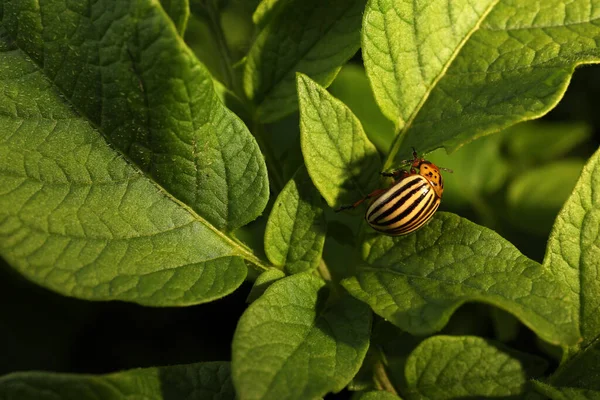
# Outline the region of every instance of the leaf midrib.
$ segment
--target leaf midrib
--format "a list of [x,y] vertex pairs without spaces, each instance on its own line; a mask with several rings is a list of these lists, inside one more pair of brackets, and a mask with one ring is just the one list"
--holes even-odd
[[[157,188],[159,192],[169,200],[174,202],[190,214],[193,219],[206,226],[222,240],[232,248],[232,256],[239,256],[264,270],[268,270],[269,266],[265,264],[247,248],[223,233],[198,214],[189,206],[172,195],[151,177],[145,174],[129,157],[129,156],[115,146],[109,147],[120,156],[137,173],[149,181]],[[49,83],[49,87],[53,88],[56,92],[61,93],[65,105],[68,105],[71,111],[78,115],[93,127],[94,131],[101,135],[105,143],[111,143],[98,125],[73,103],[72,99],[57,86],[46,74],[42,66],[26,51],[20,47],[18,41],[14,39],[12,35],[5,31],[8,38],[14,44],[15,48],[27,57],[26,61],[33,63],[37,67],[37,71]],[[187,47],[183,42],[179,35],[174,35],[180,49],[188,53],[187,55],[200,64],[196,57]],[[165,11],[160,7],[157,8],[164,18],[168,18]]]
[[402,143],[412,125],[427,100],[439,82],[445,75],[448,70],[457,57],[459,53],[467,42],[480,27],[482,23],[487,17],[494,7],[498,4],[499,0],[494,0],[480,16],[476,24],[469,30],[465,36],[457,46],[454,51],[430,85],[409,117],[406,123],[394,141],[391,148],[383,168],[384,171],[389,170],[392,166]]

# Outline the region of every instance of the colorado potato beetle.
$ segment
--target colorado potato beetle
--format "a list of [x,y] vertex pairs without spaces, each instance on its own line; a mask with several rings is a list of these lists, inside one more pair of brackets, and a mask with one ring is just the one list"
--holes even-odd
[[367,209],[365,216],[366,221],[373,229],[386,234],[395,236],[408,234],[420,228],[429,221],[439,206],[444,189],[442,176],[440,170],[453,171],[441,168],[417,155],[413,148],[413,159],[401,162],[405,165],[410,165],[409,171],[399,169],[389,173],[382,173],[382,175],[393,177],[395,181],[391,187],[377,190],[352,205],[341,207],[337,211],[356,207],[364,201],[371,198],[375,198]]

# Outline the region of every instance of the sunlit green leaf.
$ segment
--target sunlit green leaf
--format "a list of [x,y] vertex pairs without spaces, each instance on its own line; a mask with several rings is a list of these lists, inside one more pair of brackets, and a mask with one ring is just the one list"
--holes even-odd
[[[580,0],[565,2],[561,0],[510,0],[470,2],[466,0],[449,2],[441,1],[371,0],[365,14],[363,34],[363,48],[366,68],[377,99],[385,115],[396,121],[400,134],[391,153],[405,159],[412,145],[426,151],[442,146],[452,150],[482,135],[497,131],[519,122],[540,117],[554,107],[563,95],[576,65],[599,61],[600,28],[595,22],[599,15],[595,2]],[[386,169],[393,162],[389,159]]]
[[429,334],[440,330],[459,306],[469,301],[483,301],[509,311],[540,336],[551,343],[574,344],[579,340],[579,332],[575,324],[577,299],[571,288],[564,280],[564,271],[542,266],[524,256],[513,246],[493,231],[451,214],[438,212],[428,224],[413,234],[397,237],[374,234],[367,237],[362,248],[364,261],[358,265],[356,275],[341,282],[353,295],[369,304],[375,312],[402,329],[414,334]]
[[174,24],[178,33],[183,37],[187,26],[187,22],[190,14],[189,7],[189,0],[160,0],[160,4]]
[[[43,3],[46,37],[34,29],[40,21],[42,11],[30,3],[4,1],[2,29],[0,36],[0,67],[4,88],[0,98],[0,236],[0,254],[30,280],[66,295],[99,300],[125,300],[154,305],[182,305],[203,302],[222,297],[241,285],[247,271],[241,257],[260,263],[252,254],[216,228],[234,228],[260,214],[268,193],[264,163],[258,147],[242,123],[216,100],[210,77],[186,49],[157,3],[124,1],[104,12],[104,2],[95,4],[104,19],[83,18],[87,9],[74,7],[53,20],[53,1]],[[158,186],[113,147],[119,147],[169,188]],[[93,23],[106,30],[105,42],[86,41]],[[142,33],[123,35],[120,29],[131,24],[138,26]],[[101,55],[102,68],[85,60]],[[153,29],[161,30],[161,41],[154,41]],[[39,60],[43,48],[44,69],[30,59]],[[183,81],[195,90],[188,99]],[[138,47],[136,40],[148,40],[148,47]],[[190,200],[198,214],[179,200]],[[67,19],[75,22],[76,30],[70,31]],[[117,52],[112,39],[125,46]],[[57,36],[46,44],[50,31]],[[112,146],[107,145],[102,134],[110,138]],[[141,57],[138,64],[132,61],[135,56]]]
[[[29,57],[42,68],[38,70],[55,85],[52,89],[107,138],[170,193],[220,229],[228,231],[246,224],[259,216],[266,204],[269,190],[264,160],[254,139],[240,119],[220,103],[214,90],[211,77],[182,41],[158,3],[149,0],[112,2],[108,0],[99,1],[89,8],[85,2],[74,3],[65,10],[63,0],[53,0],[39,4],[5,0],[2,24],[21,55]],[[10,63],[14,53],[3,53],[4,63]],[[36,95],[30,86],[28,99]],[[20,71],[11,66],[11,75]]]
[[573,298],[563,299],[565,303],[575,308],[573,324],[577,327],[583,340],[578,346],[586,346],[600,336],[600,315],[597,311],[600,306],[600,281],[597,277],[597,272],[600,267],[600,191],[596,189],[600,187],[600,150],[593,155],[584,168],[572,194],[558,215],[549,239],[547,251],[544,261],[544,266],[560,275],[562,280],[566,282],[573,292]]
[[347,106],[333,97],[328,92],[306,76],[298,74],[298,93],[300,108],[301,145],[307,169],[314,184],[331,207],[337,207],[343,204],[351,204],[365,196],[377,184],[380,170],[380,160],[376,149],[366,136],[360,123]]
[[393,121],[398,129],[404,127],[418,112],[439,80],[446,74],[448,67],[452,64],[464,45],[478,28],[497,0],[483,0],[472,3],[468,0],[455,0],[451,2],[440,0],[427,1],[387,0],[370,0],[365,13],[363,27],[363,55],[366,69],[377,100],[384,114]]
[[328,298],[328,291],[323,281],[306,271],[278,281],[271,285],[261,297],[250,305],[238,323],[233,342],[232,376],[239,399],[275,399],[279,400],[296,399],[310,399],[323,396],[328,392],[337,392],[346,386],[359,369],[369,345],[371,315],[367,306],[347,295],[336,300]]
[[247,303],[251,303],[260,297],[266,290],[269,286],[278,280],[286,276],[284,272],[278,269],[272,268],[259,275],[255,281],[250,293],[247,298]]
[[326,223],[322,207],[323,203],[320,194],[314,186],[305,168],[301,167],[280,193],[275,202],[267,223],[265,234],[265,251],[270,261],[275,265],[283,269],[289,274],[297,273],[316,268],[321,260],[326,230]]
[[392,122],[385,117],[381,112],[376,103],[363,67],[353,64],[347,64],[342,69],[329,88],[330,93],[347,105],[360,121],[370,141],[383,153],[387,153],[395,136],[394,126]]
[[277,0],[262,0],[257,7],[255,11],[252,16],[253,23],[260,27],[264,26],[270,19],[273,15],[277,7],[281,5],[284,2]]

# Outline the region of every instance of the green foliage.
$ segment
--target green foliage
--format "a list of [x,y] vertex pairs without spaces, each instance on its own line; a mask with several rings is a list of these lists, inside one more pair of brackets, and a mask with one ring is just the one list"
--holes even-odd
[[52,400],[56,399],[73,400],[101,399],[112,400],[122,400],[134,398],[140,398],[156,400],[181,399],[232,400],[236,399],[231,380],[229,363],[221,362],[211,362],[167,367],[143,368],[98,376],[90,375],[56,374],[40,372],[23,372],[6,375],[0,378],[0,398],[5,399],[34,400]]
[[375,186],[381,168],[379,156],[376,149],[367,138],[359,121],[343,103],[333,97],[326,91],[305,75],[298,75],[298,93],[300,109],[301,146],[307,169],[316,187],[331,207],[335,207],[352,202],[368,194]]
[[369,84],[364,68],[355,64],[346,64],[342,69],[334,81],[329,88],[330,93],[347,105],[360,121],[369,139],[377,148],[382,153],[387,154],[390,145],[395,135],[393,123],[384,116],[377,105]]
[[289,274],[293,274],[316,268],[320,262],[326,233],[326,225],[321,198],[311,181],[305,168],[301,167],[294,176],[283,189],[276,200],[266,226],[265,237],[265,251],[270,261],[275,265],[283,269]]
[[[187,306],[217,300],[254,281],[250,292],[238,291],[244,311],[230,312],[225,301],[213,303],[221,320],[214,326],[198,316],[202,335],[220,335],[229,351],[215,355],[211,343],[202,344],[203,352],[185,352],[197,364],[180,364],[180,358],[120,359],[115,365],[92,366],[73,365],[70,372],[124,370],[104,375],[16,371],[9,358],[19,351],[11,348],[0,367],[0,399],[315,399],[350,389],[359,400],[481,398],[600,399],[600,279],[600,158],[597,115],[586,115],[578,97],[542,121],[526,121],[546,115],[561,100],[576,66],[600,61],[600,0],[417,0],[251,0],[100,0],[93,2],[0,0],[0,255],[11,266],[10,279],[24,278],[57,294],[35,293],[22,305],[5,298],[0,312],[39,320],[35,305],[49,296],[136,303],[135,313],[151,312],[147,306]],[[379,173],[398,168],[413,147],[430,161],[445,168],[442,208],[425,226],[408,236],[392,237],[374,232],[363,219],[366,198],[393,183]],[[107,354],[120,354],[134,342],[152,354],[153,346],[138,336]],[[62,329],[60,335],[88,347],[98,346]],[[592,100],[597,78],[590,74],[584,86]],[[26,345],[41,329],[18,338]],[[335,213],[334,209],[355,204],[357,209]],[[576,108],[580,120],[564,120]],[[130,369],[160,363],[174,366]],[[14,344],[0,335],[0,347]],[[202,343],[195,330],[187,336]],[[5,332],[24,332],[6,325]]]
[[468,301],[481,301],[490,303],[511,312],[545,340],[552,343],[575,345],[580,337],[574,321],[576,317],[576,297],[563,278],[565,271],[546,268],[522,255],[514,247],[492,231],[451,214],[438,213],[428,225],[412,235],[397,237],[372,235],[364,241],[362,252],[364,261],[358,265],[356,274],[341,283],[353,295],[371,305],[374,311],[405,331],[415,334],[431,334],[441,329],[459,306]]
[[281,280],[270,286],[261,298],[251,304],[239,322],[233,342],[232,375],[240,399],[303,399],[319,397],[330,391],[337,392],[344,388],[359,369],[368,348],[371,314],[367,306],[347,295],[340,298],[328,298],[328,291],[322,280],[308,273],[302,273]]
[[190,14],[189,5],[189,0],[160,0],[161,7],[165,10],[171,20],[174,24],[178,33],[183,36],[186,30],[188,19]]
[[307,74],[324,86],[328,86],[333,80],[341,67],[359,48],[359,35],[362,14],[366,0],[332,0],[325,2],[318,0],[292,0],[281,6],[276,14],[261,31],[248,54],[244,72],[244,85],[245,93],[257,106],[256,117],[263,122],[272,122],[292,112],[297,106],[295,74],[299,72]]
[[520,394],[527,381],[527,376],[539,376],[546,369],[546,362],[526,354],[515,352],[493,343],[476,337],[453,337],[440,335],[423,341],[408,357],[405,368],[407,387],[407,398],[436,399],[448,399],[472,396],[488,396],[492,397],[516,395]]
[[262,296],[262,295],[269,286],[276,281],[286,276],[284,272],[278,269],[272,268],[260,274],[256,279],[250,293],[247,298],[247,302],[250,303]]

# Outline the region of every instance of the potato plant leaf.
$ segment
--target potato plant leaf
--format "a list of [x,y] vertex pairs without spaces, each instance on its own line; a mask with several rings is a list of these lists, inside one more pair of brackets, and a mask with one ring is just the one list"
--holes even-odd
[[293,274],[317,268],[320,261],[325,240],[326,224],[321,196],[313,184],[304,166],[302,166],[279,194],[274,204],[266,226],[265,237],[265,252],[272,263],[284,270],[289,274]]
[[574,299],[569,298],[568,304],[575,307],[574,322],[577,327],[583,340],[578,347],[585,347],[600,337],[600,315],[598,311],[600,304],[600,281],[596,275],[600,267],[600,190],[600,149],[590,159],[585,166],[572,194],[557,217],[549,239],[544,265],[546,269],[551,269],[561,276],[574,293]]
[[302,72],[326,87],[332,82],[342,65],[359,50],[361,18],[366,0],[292,0],[280,5],[277,3],[278,11],[259,34],[248,54],[244,74],[244,87],[247,95],[257,106],[256,117],[263,122],[272,122],[297,109],[296,82],[296,72]]
[[329,299],[325,282],[307,271],[280,280],[271,285],[262,296],[250,305],[239,321],[232,345],[232,374],[235,388],[239,399],[275,399],[279,400],[300,399],[311,399],[323,396],[329,392],[338,392],[346,386],[359,369],[368,348],[371,323],[371,314],[368,306],[347,295],[337,299]]
[[575,354],[555,372],[549,380],[549,383],[558,388],[563,387],[567,387],[588,390],[593,390],[600,394],[600,382],[597,377],[600,376],[600,344],[597,339],[595,342],[582,349],[576,354]]
[[251,303],[260,297],[266,290],[269,286],[278,280],[286,276],[284,272],[278,269],[274,268],[270,268],[259,275],[255,281],[253,286],[246,300],[247,303]]
[[[19,53],[32,59],[62,97],[115,146],[175,197],[189,206],[219,229],[231,231],[255,219],[265,207],[269,192],[264,160],[254,139],[240,119],[222,105],[215,92],[211,77],[206,69],[185,45],[159,4],[150,0],[97,1],[92,8],[85,2],[75,2],[65,9],[63,0],[52,0],[40,3],[5,0],[2,23]],[[11,55],[4,54],[7,63]]]
[[[243,282],[247,270],[240,256],[260,265],[260,260],[214,226],[230,229],[257,216],[267,198],[265,167],[256,144],[243,125],[215,99],[209,76],[183,45],[158,4],[149,1],[119,2],[112,8],[99,1],[92,10],[74,7],[57,17],[54,0],[38,4],[8,1],[4,1],[0,34],[0,66],[3,89],[0,100],[0,254],[23,275],[41,285],[66,295],[96,300],[126,300],[151,305],[185,305],[213,300],[231,292]],[[157,185],[113,148],[118,146],[137,162],[148,160],[147,170],[169,184],[171,189]],[[142,86],[153,82],[156,98],[140,88],[142,67],[132,65],[130,56],[136,54],[152,65]],[[183,72],[194,91],[192,102],[174,74]],[[199,186],[189,181],[171,162],[194,171]],[[198,206],[199,214],[170,194],[182,194]],[[184,142],[189,139],[193,143],[204,143],[201,158]],[[237,157],[238,144],[249,157],[241,156],[225,167],[224,158]],[[87,37],[104,31],[104,45]],[[192,115],[206,121],[192,130]],[[179,110],[175,118],[165,115],[171,105]],[[149,47],[134,47],[135,41],[145,39]],[[103,16],[98,19],[84,17],[91,11]],[[219,134],[213,128],[216,121],[223,127]],[[144,151],[142,142],[159,152]],[[134,36],[129,23],[141,29]],[[150,114],[150,96],[157,102]],[[109,136],[113,145],[109,147],[102,135]],[[227,200],[234,192],[241,196],[236,200]],[[178,65],[176,71],[160,63]],[[160,41],[154,34],[161,31]],[[175,134],[182,133],[182,142]]]
[[276,10],[283,2],[279,0],[262,0],[258,5],[255,10],[252,16],[252,20],[255,25],[262,28],[272,17]]
[[340,100],[351,109],[360,121],[369,139],[377,148],[382,154],[387,154],[395,136],[394,124],[383,115],[376,102],[367,77],[363,67],[352,63],[347,63],[341,70],[328,89],[331,94]]
[[539,117],[554,107],[563,95],[576,65],[600,61],[600,26],[596,23],[600,15],[595,3],[588,0],[565,2],[561,0],[510,0],[470,2],[466,0],[455,2],[438,1],[371,0],[365,13],[363,35],[365,65],[377,99],[385,114],[397,123],[400,133],[392,150],[392,156],[399,151],[404,158],[412,145],[425,152],[441,146],[453,150],[476,137],[505,128],[518,122]]
[[186,400],[232,400],[236,398],[231,380],[229,362],[208,362],[195,364],[137,369],[102,375],[84,375],[38,372],[19,372],[0,377],[0,398],[5,399],[34,400],[126,400],[130,399],[167,400],[175,399]]
[[424,399],[439,400],[461,398],[489,398],[523,394],[528,377],[541,376],[548,364],[541,358],[511,350],[499,344],[474,336],[435,336],[422,342],[411,354],[406,361],[405,372],[407,384],[405,398],[410,399]]
[[467,0],[457,0],[450,2],[442,0],[427,1],[387,0],[370,0],[365,13],[362,32],[364,61],[376,98],[383,112],[399,129],[405,126],[413,118],[429,95],[431,90],[444,75],[464,45],[486,17],[497,0],[485,0],[474,2]]
[[187,22],[189,18],[190,14],[189,4],[189,0],[160,0],[160,4],[174,24],[179,35],[183,37],[187,26]]
[[300,111],[301,147],[307,169],[313,182],[330,207],[338,207],[344,204],[351,204],[368,194],[377,183],[381,166],[379,156],[375,147],[367,138],[359,121],[345,104],[331,96],[327,91],[305,75],[298,74],[298,92]]
[[362,248],[364,261],[357,266],[355,275],[342,281],[343,286],[353,295],[369,304],[375,312],[402,329],[414,334],[430,334],[441,329],[459,306],[469,301],[482,301],[509,311],[547,342],[574,345],[579,339],[579,332],[575,324],[577,296],[563,279],[564,271],[544,267],[522,255],[516,248],[493,231],[451,214],[438,212],[428,224],[413,234],[401,237],[395,237],[373,234],[367,237]]

